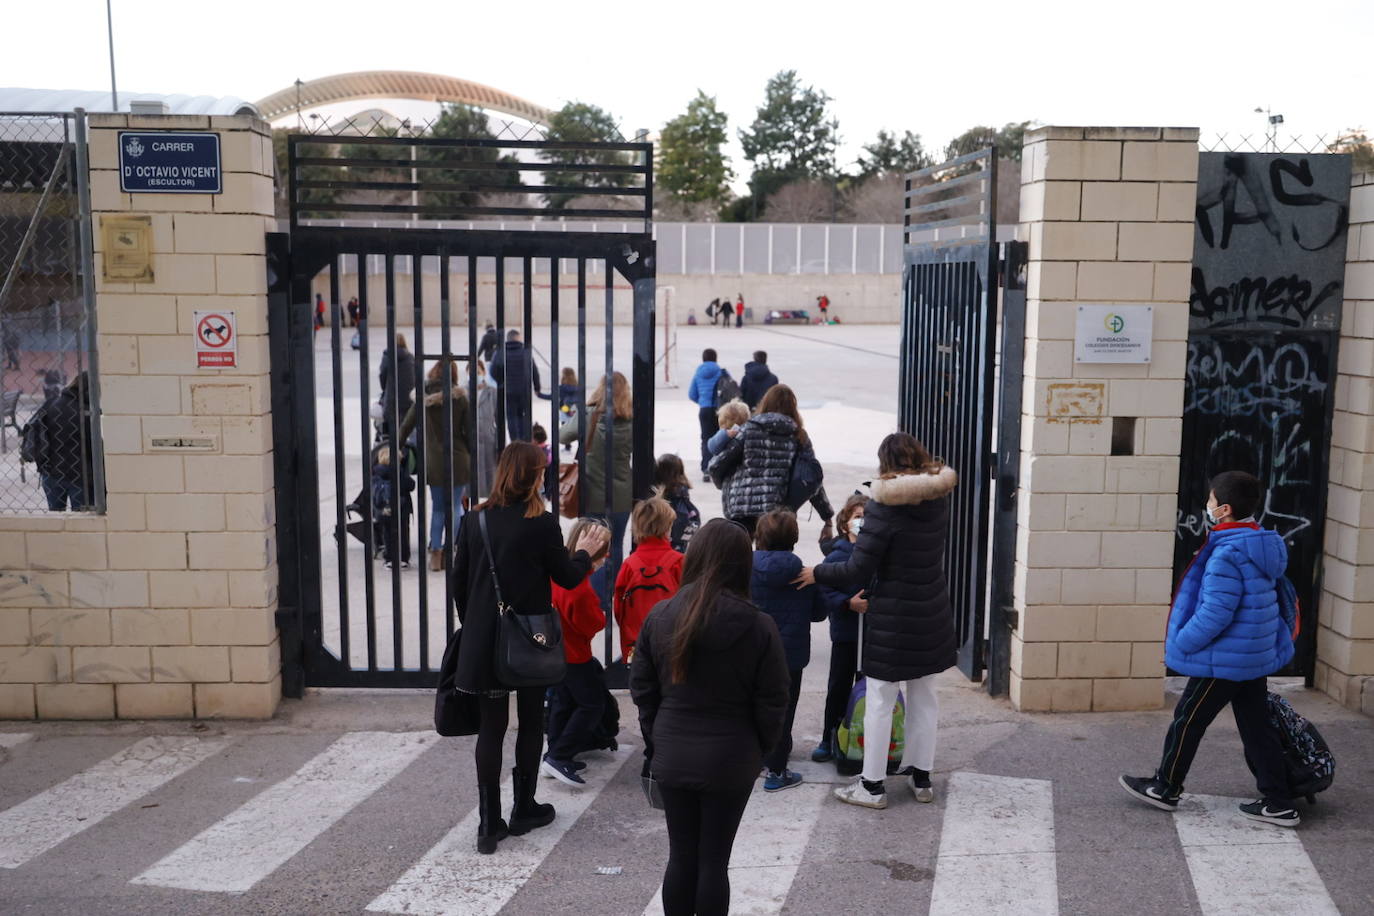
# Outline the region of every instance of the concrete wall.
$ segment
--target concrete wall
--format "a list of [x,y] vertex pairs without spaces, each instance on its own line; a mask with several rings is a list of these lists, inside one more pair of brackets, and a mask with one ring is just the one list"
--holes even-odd
[[[1196,193],[1198,131],[1192,129],[1045,127],[1027,134],[1023,160],[1021,212],[1023,236],[1030,244],[1015,599],[1021,617],[1013,636],[1011,698],[1023,710],[1099,710],[1156,708],[1163,702],[1162,643],[1170,598],[1188,323],[1187,315]],[[1152,360],[1148,365],[1074,364],[1075,321],[1079,303],[1154,305]],[[1113,418],[1134,418],[1133,455],[1111,456]]]
[[1374,174],[1355,175],[1352,190],[1344,305],[1331,444],[1328,513],[1326,522],[1323,588],[1319,610],[1318,655],[1314,684],[1343,704],[1374,714]]
[[[108,513],[0,518],[0,718],[267,717],[280,698],[280,653],[275,624],[276,584],[264,235],[272,226],[272,154],[268,124],[250,118],[102,115],[91,117],[90,158],[96,246],[97,305]],[[117,172],[117,130],[122,128],[215,131],[222,137],[223,194],[121,194]],[[106,283],[101,278],[100,217],[114,213],[152,216],[154,283]],[[193,344],[193,310],[234,309],[239,337],[237,370],[196,371]],[[153,438],[208,438],[212,448],[195,454],[153,447]]]

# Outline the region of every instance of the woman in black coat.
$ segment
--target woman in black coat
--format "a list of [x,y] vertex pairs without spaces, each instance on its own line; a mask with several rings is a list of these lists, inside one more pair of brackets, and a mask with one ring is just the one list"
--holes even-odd
[[383,425],[389,436],[398,428],[401,420],[412,407],[415,387],[415,359],[403,334],[397,333],[392,346],[384,351],[379,368],[379,380],[383,413]]
[[646,769],[662,786],[670,849],[662,886],[665,916],[727,914],[729,907],[728,865],[736,832],[767,749],[778,741],[788,703],[790,679],[776,624],[748,600],[752,562],[750,538],[739,524],[718,518],[701,527],[688,546],[681,589],[676,596],[655,606],[641,630],[629,680],[646,746]]
[[843,563],[828,563],[803,571],[797,583],[838,587],[857,582],[868,583],[868,605],[865,615],[862,668],[867,679],[864,724],[865,749],[862,779],[836,790],[836,796],[847,803],[876,808],[886,808],[884,781],[894,706],[899,690],[905,695],[905,744],[901,772],[918,802],[933,801],[930,772],[933,767],[938,710],[934,676],[955,664],[956,640],[943,565],[949,521],[949,495],[958,481],[955,472],[934,459],[914,436],[898,432],[885,438],[878,451],[880,479],[872,484],[872,495],[851,558]]
[[501,683],[495,670],[498,614],[497,599],[478,516],[485,517],[503,598],[515,613],[546,614],[552,606],[551,580],[571,590],[591,572],[592,558],[607,542],[606,532],[600,527],[588,529],[569,556],[556,516],[546,512],[542,496],[546,459],[541,447],[528,442],[514,442],[501,453],[490,500],[463,518],[452,573],[451,591],[462,628],[455,682],[458,690],[480,696],[480,723],[475,752],[479,800],[478,851],[492,854],[501,839],[547,825],[555,817],[552,805],[535,803],[534,792],[543,746],[543,687],[516,687],[518,726],[513,774],[514,803],[509,824],[501,818],[499,785],[503,743],[508,724],[510,687]]

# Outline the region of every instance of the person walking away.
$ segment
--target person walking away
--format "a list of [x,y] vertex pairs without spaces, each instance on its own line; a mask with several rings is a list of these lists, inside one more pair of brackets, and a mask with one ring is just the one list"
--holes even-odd
[[376,459],[371,472],[371,495],[373,506],[373,515],[380,525],[382,537],[382,554],[386,568],[408,568],[410,564],[410,541],[409,520],[413,507],[409,492],[415,485],[402,467],[397,476],[393,471],[394,449],[389,445],[384,444],[376,450]]
[[415,383],[415,362],[404,334],[396,333],[392,346],[383,353],[379,370],[380,400],[383,407],[383,431],[393,442],[401,419],[408,413],[412,405]]
[[614,615],[620,633],[622,659],[630,664],[645,619],[653,607],[676,594],[682,579],[683,555],[672,548],[667,539],[676,517],[672,507],[658,495],[639,502],[635,508],[632,519],[635,548],[619,569],[614,590]]
[[575,369],[566,366],[561,370],[558,391],[560,413],[566,418],[574,415],[578,404],[578,377]]
[[[771,387],[760,402],[757,413],[711,462],[709,468],[712,479],[721,488],[724,516],[743,525],[752,534],[758,517],[784,504],[794,466],[803,458],[814,460],[812,443],[804,428],[794,393],[786,384]],[[833,510],[822,485],[809,499],[824,521],[822,538],[833,537]]]
[[[845,714],[858,669],[858,639],[861,614],[867,611],[868,601],[862,595],[865,584],[850,582],[841,587],[820,586],[828,607],[831,653],[820,740],[810,757],[815,762],[827,762],[833,759],[833,737]],[[868,497],[857,492],[849,497],[837,515],[838,537],[820,544],[827,563],[843,564],[852,557],[854,544],[863,525]]]
[[[515,442],[503,449],[490,498],[469,515],[461,529],[450,584],[456,615],[462,627],[455,678],[456,689],[479,697],[480,723],[474,752],[478,789],[478,853],[491,854],[508,834],[520,835],[553,822],[554,806],[536,802],[535,791],[544,742],[544,687],[512,687],[499,681],[495,665],[498,628],[497,594],[490,569],[494,565],[505,603],[516,614],[545,614],[552,605],[551,582],[570,590],[585,580],[592,567],[592,556],[602,551],[607,542],[604,529],[594,526],[582,532],[571,555],[565,545],[556,514],[547,513],[542,495],[546,468],[541,451],[530,442]],[[500,773],[512,691],[516,696],[518,723],[512,784],[514,800],[509,822],[501,817]],[[492,552],[488,556],[479,519],[484,515]]]
[[314,322],[314,328],[317,332],[325,325],[325,303],[321,294],[317,293],[315,297],[314,312],[315,319]]
[[701,469],[704,483],[710,480],[707,470],[711,457],[706,444],[717,430],[717,403],[716,387],[722,373],[715,350],[707,347],[702,354],[702,361],[695,371],[688,390],[688,398],[698,405],[701,446]]
[[1276,585],[1285,572],[1288,558],[1285,542],[1276,532],[1261,528],[1254,517],[1263,504],[1264,488],[1256,476],[1240,471],[1228,471],[1213,477],[1205,509],[1212,531],[1186,570],[1175,597],[1167,627],[1165,660],[1169,668],[1189,677],[1167,732],[1160,764],[1151,777],[1120,776],[1120,785],[1134,797],[1161,810],[1176,810],[1196,751],[1209,725],[1220,711],[1230,704],[1246,758],[1254,773],[1261,799],[1238,806],[1245,817],[1278,826],[1295,827],[1301,822],[1289,786],[1283,748],[1268,716],[1267,679],[1293,659],[1296,618],[1285,620]]
[[[624,534],[633,507],[631,458],[633,450],[633,408],[629,383],[621,372],[613,372],[608,392],[607,376],[603,378],[587,404],[590,411],[587,426],[586,456],[580,480],[586,514],[608,520],[611,530],[610,565],[599,570],[593,576],[593,587],[601,598],[604,612],[611,612],[611,585],[623,559]],[[560,432],[560,442],[568,445],[577,441],[578,427],[572,423]],[[608,475],[611,483],[608,502],[607,482]]]
[[508,441],[529,441],[532,430],[532,397],[536,396],[548,400],[551,396],[543,393],[538,369],[534,362],[532,353],[522,340],[519,330],[512,329],[507,332],[507,338],[504,349],[492,367],[492,376],[505,393]]
[[500,334],[489,321],[485,327],[484,332],[479,344],[478,351],[479,358],[485,363],[489,365],[501,344]]
[[91,412],[87,374],[83,371],[68,385],[37,409],[21,432],[20,459],[35,463],[49,511],[83,511],[94,506],[94,460],[91,445]]
[[719,428],[707,442],[707,449],[712,457],[719,453],[738,435],[750,418],[750,409],[741,399],[735,399],[721,405],[717,413],[717,423]]
[[757,407],[767,390],[779,383],[777,376],[773,374],[767,364],[768,354],[764,351],[755,351],[751,362],[746,363],[740,385],[741,397],[751,410]]
[[823,294],[817,297],[818,306],[821,316],[821,324],[828,324],[828,310],[830,303],[827,295]]
[[490,493],[494,480],[499,449],[497,442],[497,390],[482,361],[478,359],[476,372],[477,380],[476,417],[477,439],[477,458],[476,465],[477,479],[470,482],[470,491],[475,498],[484,497]]
[[675,454],[668,453],[659,457],[655,469],[656,486],[662,496],[675,511],[675,520],[668,538],[674,550],[684,554],[691,539],[701,525],[700,512],[690,498],[691,485],[687,477],[682,459]]
[[899,773],[919,803],[934,800],[929,771],[933,770],[938,716],[935,676],[955,664],[956,645],[951,608],[943,566],[950,519],[949,496],[958,481],[954,471],[933,459],[918,439],[904,432],[886,436],[878,450],[879,478],[872,485],[872,496],[850,560],[803,569],[797,585],[819,584],[843,590],[856,582],[869,583],[869,605],[865,617],[863,672],[867,675],[862,777],[834,793],[846,803],[873,808],[886,808],[885,779],[894,707],[900,690],[905,694],[905,745]]
[[[559,612],[563,630],[563,644],[567,666],[564,682],[550,690],[547,731],[548,747],[540,766],[542,774],[574,786],[586,785],[579,772],[586,766],[575,759],[579,754],[600,747],[602,742],[597,733],[606,713],[607,691],[604,669],[592,653],[592,639],[606,626],[606,619],[587,577],[570,590],[555,582],[551,584],[553,605]],[[582,518],[575,522],[567,537],[568,550],[573,552],[582,535],[590,528],[601,528],[608,537],[609,531],[601,520]],[[605,546],[591,557],[594,570],[606,560]]]
[[735,306],[736,328],[742,328],[744,320],[744,298],[740,292]]
[[[444,568],[443,551],[445,544],[452,545],[464,513],[463,501],[470,479],[470,446],[468,424],[469,407],[467,394],[459,384],[456,362],[449,361],[447,374],[442,361],[433,365],[426,375],[423,408],[425,416],[424,447],[426,484],[430,490],[431,512],[428,547],[430,571],[439,571]],[[401,424],[400,440],[407,442],[418,421],[418,405],[412,405]],[[445,374],[448,375],[448,417],[445,416]],[[449,463],[445,463],[445,442],[448,446]]]
[[721,302],[719,309],[722,319],[722,326],[728,328],[731,326],[734,312],[734,307],[727,295]]
[[731,901],[728,868],[736,833],[767,749],[774,747],[782,730],[790,682],[784,652],[775,623],[748,601],[752,555],[749,537],[739,526],[717,518],[707,523],[692,541],[685,559],[682,590],[645,619],[630,673],[630,687],[645,743],[645,771],[661,786],[670,848],[661,889],[665,916],[726,916]]
[[793,746],[791,734],[801,690],[803,672],[810,659],[810,624],[825,620],[828,606],[819,588],[813,585],[798,589],[792,583],[805,565],[793,551],[799,537],[798,519],[790,509],[774,509],[760,518],[756,529],[750,592],[752,601],[775,621],[783,644],[790,680],[788,704],[779,741],[765,755],[764,792],[776,792],[802,784],[803,777],[786,766]]

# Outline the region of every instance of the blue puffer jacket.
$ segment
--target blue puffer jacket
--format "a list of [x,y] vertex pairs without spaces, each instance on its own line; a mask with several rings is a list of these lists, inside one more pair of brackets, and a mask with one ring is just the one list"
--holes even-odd
[[1275,582],[1287,569],[1287,548],[1282,538],[1275,532],[1247,525],[1219,528],[1211,534],[1187,570],[1176,595],[1167,630],[1165,660],[1169,667],[1184,675],[1242,681],[1270,675],[1286,665],[1294,653],[1293,637],[1281,616]]
[[716,386],[722,371],[718,363],[714,362],[703,362],[698,367],[689,386],[688,396],[701,408],[715,408],[719,406],[716,402]]
[[811,624],[826,619],[828,605],[819,587],[812,585],[799,590],[791,583],[801,572],[803,564],[799,557],[789,551],[754,551],[751,583],[751,600],[775,621],[781,637],[789,671],[803,670],[809,661]]
[[[853,596],[862,590],[864,584],[856,583],[853,587],[839,588],[822,585],[821,590],[828,607],[830,626],[829,626],[831,642],[857,642],[860,619],[858,614],[848,607],[848,602]],[[832,563],[843,564],[853,556],[854,544],[845,537],[839,537],[830,542],[823,565]]]

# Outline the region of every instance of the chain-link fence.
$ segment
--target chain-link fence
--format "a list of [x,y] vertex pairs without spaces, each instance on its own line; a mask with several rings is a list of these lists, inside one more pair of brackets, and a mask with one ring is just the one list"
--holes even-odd
[[89,273],[89,200],[85,186],[84,117],[78,114],[0,113],[0,466],[0,512],[96,511],[103,506],[103,472],[97,429],[98,384],[94,373],[92,300],[84,286]]

